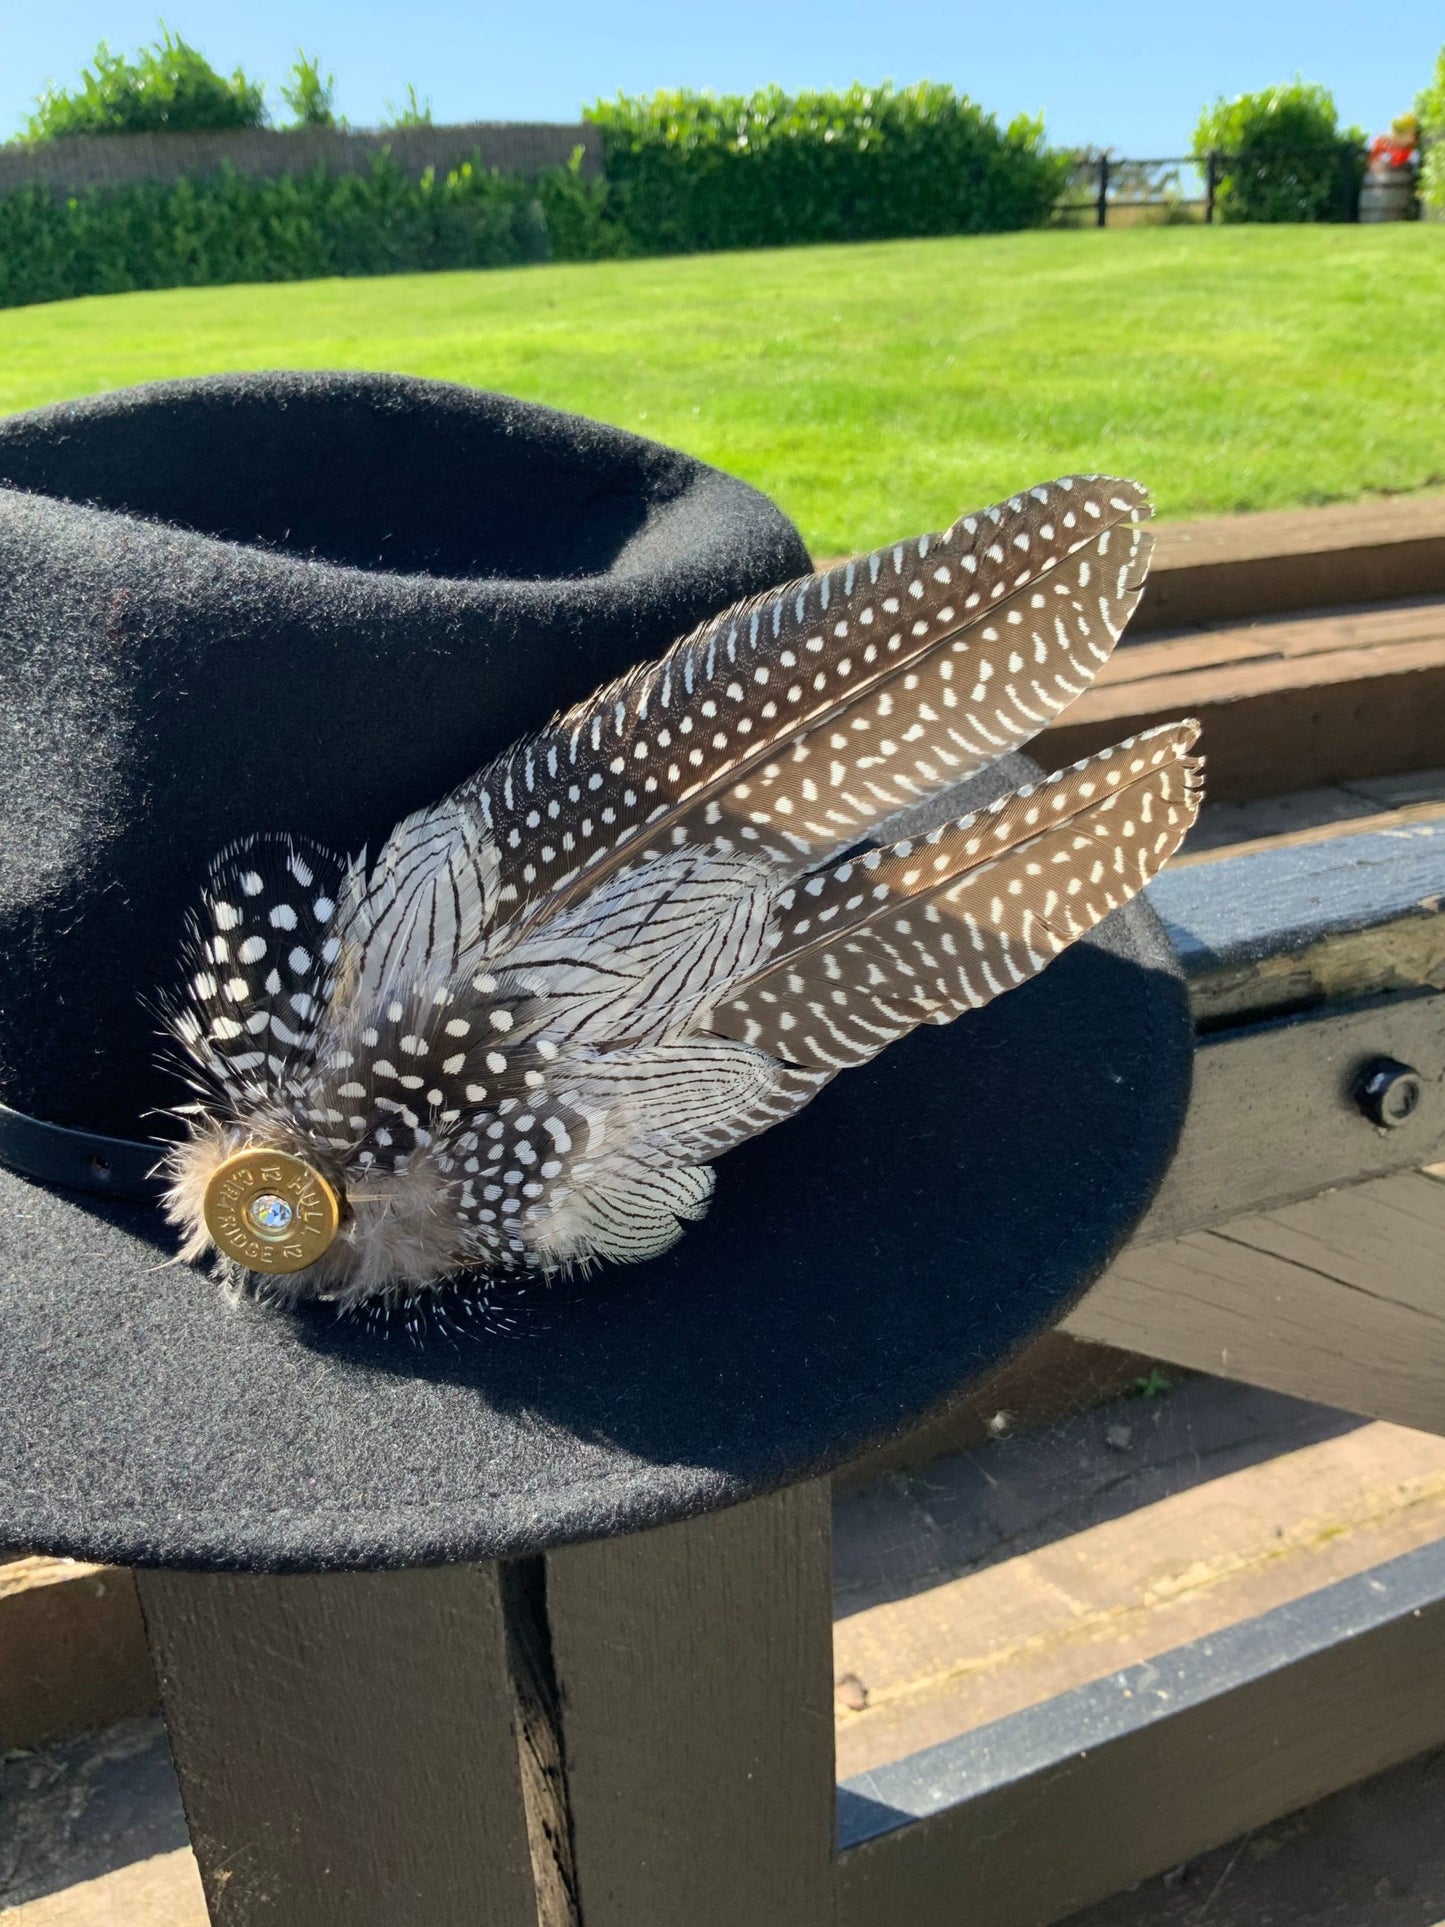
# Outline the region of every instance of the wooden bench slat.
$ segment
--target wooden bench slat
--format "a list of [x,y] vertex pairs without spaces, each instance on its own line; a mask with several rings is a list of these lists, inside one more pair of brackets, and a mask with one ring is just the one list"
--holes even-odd
[[424,1570],[270,1576],[145,1570],[136,1576],[190,1829],[213,1921],[220,1927],[479,1927],[537,1927],[538,1917],[519,1770],[516,1713],[495,1564]]
[[966,1919],[999,1927],[1038,1927],[1445,1740],[1445,1696],[1421,1688],[1445,1667],[1445,1543],[1420,1549],[1187,1646],[856,1778],[840,1787],[839,1927],[954,1927]]
[[1262,695],[1418,672],[1445,664],[1445,619],[1444,615],[1432,633],[1390,643],[1345,646],[1313,652],[1257,654],[1253,659],[1174,670],[1145,677],[1105,676],[1070,707],[1067,727],[1162,711],[1193,713]]
[[1445,635],[1445,600],[1430,598],[1402,604],[1375,605],[1358,609],[1322,610],[1306,616],[1278,617],[1242,625],[1214,626],[1152,640],[1130,642],[1131,629],[1102,672],[1097,687],[1147,679],[1152,675],[1182,673],[1190,669],[1281,657],[1310,658],[1343,649],[1380,647]]
[[1168,866],[1174,871],[1249,856],[1306,848],[1353,836],[1392,836],[1403,830],[1445,823],[1445,794],[1415,803],[1407,803],[1375,811],[1360,811],[1361,794],[1342,790],[1307,793],[1316,796],[1339,796],[1346,805],[1354,805],[1346,815],[1305,824],[1296,828],[1223,842],[1196,849],[1187,844]]
[[1121,1403],[1031,1440],[998,1442],[838,1502],[834,1533],[854,1586],[835,1594],[838,1777],[845,1780],[1220,1631],[1445,1536],[1445,1436],[1367,1420],[1210,1376],[1179,1383],[1162,1399]]
[[832,1816],[833,1800],[830,1489],[826,1481],[799,1486],[696,1521],[559,1551],[547,1557],[547,1606],[559,1690],[581,1903],[585,1927],[629,1927],[676,1922],[701,1927],[830,1927],[833,1920]]
[[1128,1248],[1064,1323],[1067,1331],[1092,1342],[1157,1349],[1162,1359],[1426,1431],[1445,1434],[1445,1184],[1419,1172],[1386,1177],[1262,1213],[1249,1214],[1167,1243]]
[[132,1579],[127,1571],[38,1556],[0,1563],[0,1750],[35,1746],[89,1727],[153,1712],[159,1703]]
[[1187,973],[1196,984],[1213,976],[1298,956],[1318,945],[1359,931],[1384,929],[1403,917],[1439,921],[1445,913],[1445,810],[1429,805],[1401,820],[1357,830],[1341,825],[1239,851],[1212,851],[1170,867],[1149,886],[1148,898],[1164,921]]
[[1438,492],[1369,497],[1357,501],[1290,509],[1256,511],[1159,522],[1156,533],[1160,558],[1166,567],[1183,567],[1209,560],[1238,562],[1345,552],[1445,536],[1445,494]]
[[1295,609],[1445,592],[1445,496],[1378,499],[1321,509],[1267,512],[1157,525],[1154,566],[1134,625],[1137,632]]
[[1191,713],[1204,723],[1202,748],[1207,758],[1207,795],[1216,802],[1234,802],[1438,765],[1445,736],[1445,641],[1443,637],[1375,650],[1349,650],[1301,661],[1286,659],[1200,671],[1089,691],[1069,713],[1068,721],[1040,735],[1030,753],[1047,768],[1062,768],[1123,737]]

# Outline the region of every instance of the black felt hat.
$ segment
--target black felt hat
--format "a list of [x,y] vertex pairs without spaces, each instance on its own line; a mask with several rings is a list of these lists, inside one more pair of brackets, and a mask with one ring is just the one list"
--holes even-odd
[[[213,852],[238,836],[274,828],[352,850],[440,795],[521,734],[731,601],[807,569],[797,532],[761,495],[689,458],[595,423],[448,385],[389,377],[270,375],[163,384],[0,422],[0,1413],[0,1544],[118,1561],[261,1569],[384,1566],[516,1553],[688,1516],[824,1470],[912,1420],[1057,1317],[1097,1275],[1143,1212],[1171,1156],[1187,1096],[1192,1040],[1184,991],[1156,918],[1137,901],[1028,985],[945,1030],[925,1029],[828,1087],[800,1116],[724,1158],[710,1214],[664,1257],[535,1297],[466,1336],[406,1332],[226,1299],[204,1272],[178,1265],[158,1210],[124,1198],[139,1172],[126,1147],[178,1093],[159,1068],[151,998],[172,981],[183,920]],[[1015,759],[991,772],[972,802],[1020,780]]]

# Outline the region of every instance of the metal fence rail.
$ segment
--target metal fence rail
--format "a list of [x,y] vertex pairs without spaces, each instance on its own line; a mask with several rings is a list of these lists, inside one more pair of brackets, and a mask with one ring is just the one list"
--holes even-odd
[[1108,226],[1111,219],[1162,210],[1164,220],[1216,222],[1221,189],[1228,178],[1251,169],[1271,171],[1295,163],[1316,171],[1326,157],[1317,149],[1249,157],[1212,149],[1204,155],[1146,159],[1119,157],[1108,151],[1076,155],[1063,193],[1054,205],[1055,224]]
[[1204,160],[1193,157],[1168,157],[1157,159],[1120,158],[1107,152],[1076,156],[1063,194],[1054,206],[1056,217],[1085,216],[1085,223],[1105,228],[1111,211],[1163,208],[1168,216],[1214,223],[1221,157],[1213,152]]

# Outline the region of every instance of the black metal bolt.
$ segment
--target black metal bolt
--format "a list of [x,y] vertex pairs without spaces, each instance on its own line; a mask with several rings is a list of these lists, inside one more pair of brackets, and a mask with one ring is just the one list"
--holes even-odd
[[1393,1129],[1405,1124],[1419,1107],[1423,1093],[1423,1081],[1419,1073],[1411,1067],[1394,1059],[1381,1057],[1367,1063],[1360,1075],[1356,1088],[1356,1100],[1365,1116],[1382,1128]]

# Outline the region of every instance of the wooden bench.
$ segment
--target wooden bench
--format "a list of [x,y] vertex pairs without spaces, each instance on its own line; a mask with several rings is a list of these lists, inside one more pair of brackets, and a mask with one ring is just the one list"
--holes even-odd
[[[821,1482],[690,1524],[505,1565],[402,1574],[285,1578],[137,1575],[198,1856],[217,1921],[492,1923],[555,1927],[808,1927],[931,1927],[974,1917],[1004,1927],[1047,1921],[1445,1738],[1445,1699],[1418,1689],[1445,1664],[1445,1549],[1431,1546],[1150,1663],[834,1788],[828,1485]],[[1420,882],[1445,880],[1445,812],[1397,836],[1372,830],[1323,840],[1307,876],[1269,849],[1182,867],[1156,889],[1211,1020],[1180,1156],[1148,1221],[1067,1323],[1071,1332],[1445,1433],[1445,1184],[1421,1172],[1445,1154],[1445,994],[1423,978],[1277,1015],[1247,999],[1233,1022],[1218,987],[1244,968],[1292,984],[1294,962],[1409,920],[1445,938],[1445,907]],[[1371,1123],[1357,1103],[1357,1077],[1375,1059],[1398,1059],[1420,1073],[1419,1102],[1395,1129]]]
[[[1081,1338],[1141,1348],[1165,1358],[1445,1435],[1445,1172],[1421,1169],[1445,1147],[1445,905],[1445,809],[1407,833],[1341,833],[1316,845],[1319,860],[1304,877],[1286,850],[1260,851],[1176,870],[1155,892],[1191,966],[1197,1004],[1217,1019],[1221,986],[1247,954],[1266,982],[1294,985],[1302,951],[1323,960],[1407,921],[1426,931],[1434,984],[1383,973],[1363,998],[1262,1021],[1257,1003],[1205,1041],[1182,1151],[1149,1220],[1064,1327]],[[1419,1689],[1445,1662],[1445,1545],[1434,1544],[1209,1638],[848,1782],[840,1790],[839,1920],[848,1927],[931,1926],[974,1918],[1009,1927],[1049,1921],[1445,1739],[1445,1699]],[[1375,1054],[1411,1061],[1423,1076],[1422,1101],[1399,1131],[1362,1128],[1352,1082]],[[1419,891],[1420,864],[1438,894]]]
[[[1429,1546],[1191,1645],[834,1786],[829,1485],[821,1481],[691,1524],[522,1561],[424,1572],[281,1578],[145,1573],[136,1577],[212,1918],[227,1924],[467,1927],[945,1927],[967,1918],[1012,1927],[1046,1922],[1445,1738],[1445,1698],[1419,1689],[1445,1665],[1445,1550]],[[1179,864],[1155,889],[1188,966],[1201,1041],[1195,1096],[1175,1168],[1138,1235],[1066,1323],[1071,1334],[1445,1434],[1445,1183],[1427,1171],[1445,1155],[1445,813],[1427,780],[1420,795],[1340,792],[1303,831]],[[1444,761],[1445,618],[1445,513],[1433,503],[1401,524],[1393,503],[1377,529],[1384,560],[1328,563],[1340,540],[1299,535],[1287,564],[1244,552],[1232,591],[1206,534],[1165,534],[1155,625],[1042,753],[1064,760],[1085,733],[1194,708],[1204,712],[1216,798],[1373,781]],[[1300,584],[1408,586],[1411,603],[1238,623],[1244,607],[1297,612]],[[1419,1074],[1418,1101],[1392,1129],[1360,1109],[1361,1072],[1392,1059]]]
[[1067,722],[1044,733],[1034,753],[1050,767],[1061,767],[1125,735],[1183,714],[1197,714],[1205,724],[1211,801],[1224,803],[1413,771],[1445,761],[1445,600],[1435,598],[1206,629],[1118,649],[1097,683],[1069,710]]
[[1129,632],[1136,637],[1146,632],[1258,618],[1276,613],[1445,594],[1445,494],[1386,496],[1334,506],[1160,523],[1156,530],[1155,557],[1145,595]]

